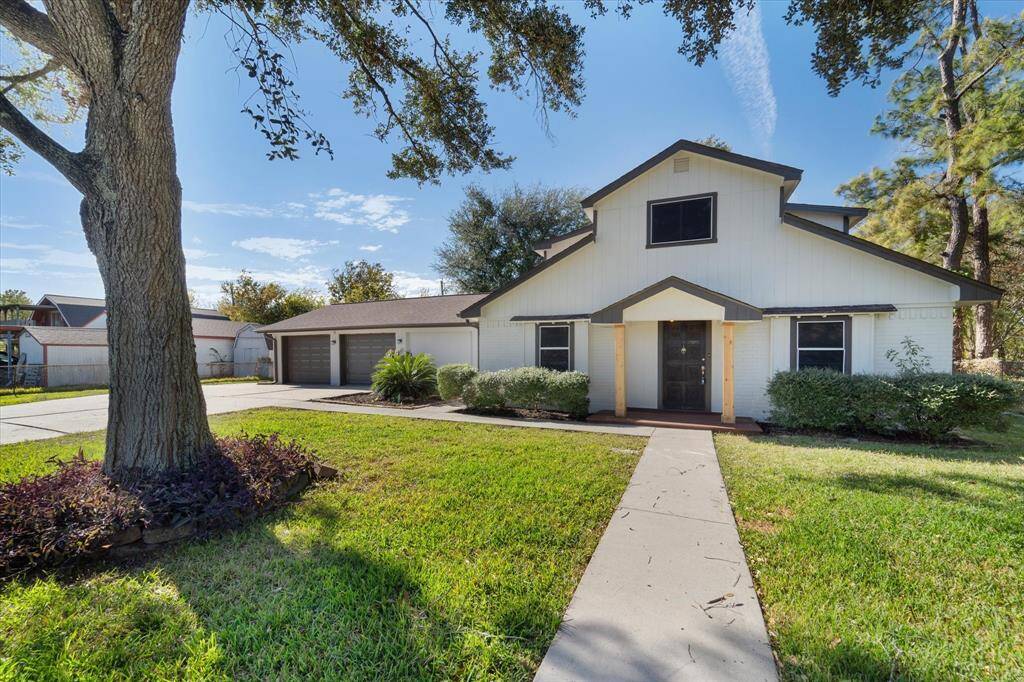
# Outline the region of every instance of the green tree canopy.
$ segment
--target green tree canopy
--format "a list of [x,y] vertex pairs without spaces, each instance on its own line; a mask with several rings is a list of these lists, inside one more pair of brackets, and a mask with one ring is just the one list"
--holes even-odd
[[380,263],[370,263],[360,260],[346,262],[342,270],[333,269],[331,279],[326,283],[331,303],[354,303],[370,301],[395,299],[400,297],[395,287],[393,274],[385,270]]
[[510,190],[490,194],[478,185],[469,185],[463,203],[448,217],[450,235],[437,251],[436,269],[446,278],[452,280],[459,291],[470,293],[481,293],[493,290],[519,277],[542,259],[534,250],[534,244],[588,225],[589,221],[579,205],[584,193],[580,189],[536,186],[525,189],[515,184]]
[[325,303],[321,295],[311,289],[300,289],[288,292],[279,282],[259,282],[244,269],[236,280],[222,283],[221,288],[222,296],[217,306],[219,311],[233,320],[265,324],[269,324],[322,307]]

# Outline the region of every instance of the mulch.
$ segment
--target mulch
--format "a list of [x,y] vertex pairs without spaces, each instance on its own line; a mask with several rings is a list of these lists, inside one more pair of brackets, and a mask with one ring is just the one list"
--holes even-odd
[[389,401],[372,392],[361,392],[352,394],[326,397],[316,401],[322,402],[377,407],[382,407],[413,410],[429,406],[448,404],[438,397],[418,401],[398,402]]

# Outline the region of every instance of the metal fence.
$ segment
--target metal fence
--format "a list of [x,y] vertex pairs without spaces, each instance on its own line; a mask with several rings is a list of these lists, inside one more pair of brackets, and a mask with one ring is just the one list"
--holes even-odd
[[[109,367],[105,362],[96,364],[54,365],[28,364],[0,365],[0,387],[17,387],[106,386],[109,382]],[[224,362],[199,363],[198,367],[200,379],[212,379],[255,376],[265,379],[272,379],[274,375],[272,360],[242,363]]]

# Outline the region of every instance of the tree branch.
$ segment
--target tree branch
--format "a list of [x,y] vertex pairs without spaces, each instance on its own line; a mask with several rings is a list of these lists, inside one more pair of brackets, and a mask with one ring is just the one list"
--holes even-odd
[[91,186],[90,175],[81,155],[71,152],[51,138],[18,110],[5,95],[0,94],[0,126],[10,133],[27,147],[37,153],[64,175],[80,192],[85,193]]
[[11,75],[0,75],[0,80],[9,83],[1,92],[5,94],[21,83],[26,83],[46,75],[57,68],[59,64],[55,58],[51,58],[46,64],[38,69],[27,73]]
[[37,49],[58,59],[64,61],[69,55],[60,40],[49,18],[46,14],[37,10],[23,0],[0,0],[0,23],[16,38],[28,43]]
[[986,76],[997,66],[1001,63],[1004,58],[1012,52],[1014,48],[1024,45],[1024,38],[1021,38],[1012,45],[1007,47],[984,69],[964,85],[955,95],[956,99],[960,99],[967,92]]

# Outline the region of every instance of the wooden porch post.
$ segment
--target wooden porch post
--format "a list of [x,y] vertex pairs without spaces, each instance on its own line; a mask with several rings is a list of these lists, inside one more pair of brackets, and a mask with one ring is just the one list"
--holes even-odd
[[614,324],[614,331],[615,357],[615,416],[620,417],[626,417],[626,381],[625,358],[625,328],[624,324]]
[[723,376],[722,399],[722,424],[735,424],[734,395],[734,324],[730,322],[723,322]]

